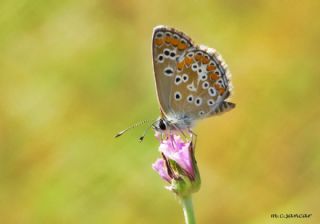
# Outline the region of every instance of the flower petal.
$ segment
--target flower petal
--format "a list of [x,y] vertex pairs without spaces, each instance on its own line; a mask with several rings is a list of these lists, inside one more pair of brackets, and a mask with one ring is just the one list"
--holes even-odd
[[164,159],[160,159],[162,158],[158,159],[157,159],[155,163],[152,164],[152,168],[161,176],[161,178],[170,183],[171,183],[171,178],[168,174],[166,165]]
[[194,177],[194,169],[192,164],[193,164],[192,158],[190,152],[190,144],[186,145],[180,150],[171,156],[173,157],[172,159],[176,161],[179,166],[183,169],[190,175],[193,177]]

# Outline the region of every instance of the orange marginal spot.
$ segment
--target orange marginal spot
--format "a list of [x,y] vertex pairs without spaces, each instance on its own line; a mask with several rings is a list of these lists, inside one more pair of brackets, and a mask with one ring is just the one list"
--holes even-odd
[[216,66],[212,65],[208,65],[207,67],[207,71],[211,71],[216,69]]
[[188,65],[188,66],[193,62],[192,58],[186,57],[184,60],[186,65]]
[[209,75],[210,79],[213,80],[218,80],[219,78],[217,74],[213,73]]
[[200,61],[202,57],[201,55],[196,55],[194,56],[196,61]]
[[204,64],[208,64],[210,60],[205,57],[202,58],[202,63]]
[[179,50],[185,50],[187,47],[187,45],[180,42],[177,47],[178,47]]
[[178,40],[174,38],[171,39],[171,43],[173,46],[177,46],[179,44],[179,40]]
[[221,96],[222,95],[223,95],[225,91],[225,89],[223,88],[219,88],[218,90]]
[[182,61],[178,63],[177,66],[178,70],[182,70],[184,66],[184,61]]
[[161,39],[155,39],[155,44],[159,46],[163,44],[163,40]]
[[167,36],[164,38],[164,40],[166,43],[170,43],[171,41],[171,37]]
[[213,86],[217,89],[221,96],[225,91],[225,89],[218,84],[216,82]]

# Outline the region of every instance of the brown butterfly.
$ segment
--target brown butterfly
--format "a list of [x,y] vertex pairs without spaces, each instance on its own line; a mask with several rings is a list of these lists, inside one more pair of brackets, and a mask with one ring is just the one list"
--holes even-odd
[[[226,101],[231,91],[230,73],[225,62],[215,49],[200,45],[195,45],[191,39],[185,34],[175,29],[164,26],[158,26],[154,28],[152,40],[152,50],[153,62],[157,93],[160,106],[161,114],[160,118],[152,125],[154,129],[160,132],[179,130],[189,130],[197,120],[220,114],[234,108],[236,104]],[[131,127],[119,133],[116,137],[120,136]],[[144,139],[141,136],[140,140]]]

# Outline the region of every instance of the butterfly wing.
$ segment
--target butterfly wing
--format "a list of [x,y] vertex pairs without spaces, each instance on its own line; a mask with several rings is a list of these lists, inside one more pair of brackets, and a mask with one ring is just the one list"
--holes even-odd
[[177,59],[183,55],[189,49],[193,47],[191,39],[184,34],[172,28],[169,28],[165,26],[159,26],[154,28],[152,43],[153,62],[156,84],[157,93],[160,106],[162,111],[166,117],[172,117],[177,108],[172,107],[170,99],[172,98],[172,85],[174,84],[174,80],[177,73]]
[[190,38],[186,35],[174,29],[162,26],[155,28],[153,35],[153,60],[156,83],[158,97],[162,112],[168,119],[181,126],[190,126],[193,121],[221,113],[234,108],[235,104],[225,101],[230,95],[231,90],[230,73],[224,61],[218,53],[213,49],[202,46],[194,46]]
[[169,100],[171,101],[170,105],[176,112],[176,116],[182,119],[196,120],[223,113],[234,108],[235,104],[225,101],[230,96],[231,88],[230,73],[225,62],[219,54],[214,49],[203,46],[196,46],[196,47],[187,51],[187,53],[178,59],[177,72],[174,84],[172,87],[173,97]]

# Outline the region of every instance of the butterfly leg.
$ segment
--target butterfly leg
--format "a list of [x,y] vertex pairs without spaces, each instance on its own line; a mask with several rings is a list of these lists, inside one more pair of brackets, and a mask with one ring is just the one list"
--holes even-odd
[[[169,138],[173,148],[175,148],[177,145],[174,135],[175,135],[175,130],[169,130],[169,135],[168,139]],[[184,137],[185,137],[185,135],[181,129],[176,129],[180,132],[181,132]]]
[[195,133],[189,128],[188,130],[191,135],[191,139],[193,143],[193,148],[197,147],[196,146],[197,138],[197,134]]
[[183,131],[183,130],[179,128],[179,127],[172,123],[171,124],[175,129],[175,130],[179,131],[181,135],[185,138],[187,138],[187,137]]
[[173,137],[172,130],[169,130],[169,137],[167,138],[169,138],[173,148],[175,148],[175,145],[177,145],[175,141],[175,138]]

